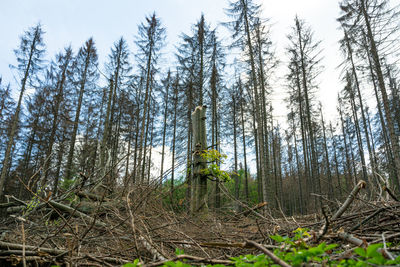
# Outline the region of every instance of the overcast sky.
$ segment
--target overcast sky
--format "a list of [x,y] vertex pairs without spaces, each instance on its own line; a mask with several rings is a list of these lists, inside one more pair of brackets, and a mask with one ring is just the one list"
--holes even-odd
[[[161,19],[164,26],[167,30],[167,46],[163,52],[169,54],[174,53],[174,46],[179,40],[178,36],[183,32],[189,33],[191,25],[197,21],[203,11],[207,20],[214,28],[219,22],[228,21],[223,9],[228,7],[228,0],[117,0],[111,1],[101,0],[0,0],[0,74],[3,78],[3,82],[9,82],[14,83],[15,71],[9,69],[9,64],[17,64],[13,52],[19,43],[19,37],[25,30],[39,22],[42,24],[45,32],[44,39],[47,49],[47,59],[51,58],[64,47],[71,44],[75,51],[90,37],[94,38],[98,50],[101,70],[114,42],[123,35],[127,40],[132,50],[134,49],[134,37],[137,32],[137,25],[154,11]],[[277,75],[283,77],[285,70],[284,65],[287,60],[283,53],[287,43],[286,36],[294,22],[294,18],[296,14],[310,25],[314,31],[314,39],[322,41],[321,46],[324,58],[322,62],[325,68],[319,78],[320,84],[320,91],[319,96],[328,117],[332,117],[335,113],[337,91],[342,87],[339,82],[337,67],[341,60],[337,42],[340,37],[336,20],[339,14],[338,0],[255,0],[263,6],[263,16],[271,19],[273,38],[279,58],[282,62],[283,67],[279,69]],[[276,118],[281,121],[285,120],[286,110],[280,101],[286,96],[283,79],[273,84],[274,90],[273,98]],[[165,69],[173,64],[166,62]]]

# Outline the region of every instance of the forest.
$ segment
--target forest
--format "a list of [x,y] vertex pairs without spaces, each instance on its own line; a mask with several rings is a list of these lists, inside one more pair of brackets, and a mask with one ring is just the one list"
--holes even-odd
[[[190,32],[182,33],[169,56],[165,55],[166,28],[155,12],[146,16],[138,27],[132,51],[124,36],[114,42],[104,65],[100,65],[95,36],[88,38],[76,52],[70,45],[59,49],[59,53],[46,57],[46,25],[37,24],[25,29],[14,51],[18,64],[11,67],[19,77],[17,82],[0,80],[0,218],[1,222],[0,263],[23,266],[49,266],[53,264],[65,266],[163,265],[170,260],[184,260],[189,263],[252,266],[257,260],[262,265],[303,266],[275,252],[275,258],[263,250],[274,251],[282,242],[289,247],[327,239],[367,248],[369,244],[384,242],[384,248],[375,248],[379,255],[393,261],[399,253],[400,197],[400,9],[394,0],[338,0],[337,26],[342,32],[339,51],[341,80],[337,96],[337,120],[326,119],[318,94],[324,48],[305,18],[295,16],[288,32],[284,58],[277,57],[270,19],[261,16],[262,5],[255,0],[231,0],[226,2],[225,12],[228,20],[212,29],[205,13],[193,20]],[[282,90],[288,112],[284,123],[278,123],[273,113],[276,104],[270,96],[276,90]],[[239,258],[255,248],[269,256],[264,259]],[[296,228],[317,230],[296,230],[293,242],[283,238],[287,234],[290,238]],[[275,83],[284,67],[283,86]],[[386,249],[385,239],[393,243],[393,249]],[[355,252],[355,261],[361,262],[362,254]],[[323,256],[322,267],[332,264]],[[221,29],[230,33],[228,38],[220,35]],[[344,227],[347,235],[334,232]],[[101,244],[97,250],[92,247],[93,243]],[[310,256],[305,261],[319,261]]]

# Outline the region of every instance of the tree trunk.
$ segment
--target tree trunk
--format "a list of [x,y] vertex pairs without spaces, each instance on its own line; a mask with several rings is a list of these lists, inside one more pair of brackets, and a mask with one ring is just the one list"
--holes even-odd
[[245,128],[244,123],[245,125],[244,119],[243,100],[244,99],[240,99],[241,120],[242,136],[243,149],[244,163],[244,182],[245,194],[245,198],[247,205],[249,202],[249,189],[248,185],[247,168],[247,163],[246,144]]
[[168,104],[169,96],[170,76],[170,72],[168,72],[168,76],[167,79],[168,83],[167,84],[165,96],[164,100],[165,104],[164,111],[163,128],[162,139],[162,150],[161,157],[160,176],[160,185],[162,185],[162,182],[164,174],[163,175],[164,170],[164,166],[165,148],[166,138],[167,120]]
[[68,57],[68,58],[64,64],[61,76],[61,80],[58,83],[58,92],[56,96],[55,103],[54,112],[54,116],[52,124],[52,128],[51,133],[49,139],[49,143],[48,150],[46,154],[46,158],[48,158],[48,159],[45,164],[44,169],[44,177],[41,183],[43,188],[47,182],[48,178],[48,173],[51,162],[51,155],[53,147],[55,140],[56,131],[58,127],[58,118],[60,106],[63,99],[64,93],[64,86],[66,79],[66,72],[71,58],[71,54],[67,54],[68,52],[67,50],[65,56]]
[[207,202],[207,177],[204,173],[203,170],[207,168],[207,164],[202,157],[202,153],[207,149],[207,140],[205,122],[205,114],[206,108],[198,106],[192,114],[193,134],[193,146],[194,150],[193,155],[193,170],[192,193],[191,208],[191,212],[194,213],[200,212],[205,213],[208,211]]
[[308,83],[306,68],[306,64],[304,56],[302,37],[299,21],[296,18],[296,24],[299,42],[300,50],[300,56],[302,80],[302,84],[304,95],[308,129],[310,142],[311,156],[311,179],[316,182],[317,188],[317,193],[320,194],[321,190],[320,178],[318,174],[318,170],[317,157],[315,147],[315,141],[314,134],[313,123],[311,119],[311,109],[310,100],[308,94],[309,94]]
[[339,168],[337,156],[337,148],[336,141],[333,130],[332,124],[330,122],[329,127],[330,127],[329,129],[331,134],[332,142],[334,153],[335,171],[336,172],[337,186],[339,190],[339,199],[343,198],[342,197],[342,188],[341,184]]
[[367,35],[370,45],[370,51],[375,67],[375,71],[377,76],[379,88],[381,92],[387,125],[389,132],[389,136],[390,140],[393,150],[393,155],[396,175],[393,179],[393,183],[395,192],[400,193],[400,185],[399,181],[400,173],[400,149],[397,136],[396,135],[393,120],[392,120],[388,97],[385,84],[381,65],[377,47],[375,42],[370,23],[370,18],[366,11],[365,0],[361,0],[361,7],[362,13],[364,17],[365,24],[367,31]]
[[4,157],[3,164],[0,177],[0,199],[2,199],[4,192],[4,187],[6,176],[8,172],[11,159],[11,155],[12,147],[14,143],[14,139],[18,125],[19,121],[19,116],[21,109],[22,101],[25,90],[26,84],[31,66],[32,62],[33,55],[36,48],[37,40],[37,36],[38,32],[35,32],[35,37],[30,48],[29,59],[26,67],[22,81],[21,89],[16,109],[15,113],[13,117],[12,123],[7,145],[6,151]]
[[172,157],[171,176],[171,203],[173,203],[174,197],[174,184],[175,164],[175,158],[176,138],[177,118],[178,94],[179,78],[178,74],[177,73],[176,82],[174,88],[174,106],[173,121],[173,125],[172,144]]
[[267,202],[268,197],[270,198],[272,197],[268,195],[267,184],[266,165],[265,167],[266,160],[265,148],[262,118],[261,113],[261,106],[259,96],[257,79],[256,75],[256,71],[253,47],[251,40],[251,31],[248,18],[247,8],[247,4],[245,0],[241,0],[244,7],[244,14],[245,32],[247,37],[246,42],[248,48],[248,52],[250,57],[251,71],[251,80],[253,87],[253,91],[255,104],[254,106],[255,110],[255,114],[257,125],[256,129],[257,131],[259,159],[260,180],[261,184],[263,201]]
[[[232,118],[233,122],[233,132],[234,152],[234,170],[235,174],[233,175],[234,179],[235,185],[234,193],[235,199],[239,200],[240,185],[239,182],[239,175],[237,174],[238,170],[238,162],[237,157],[238,159],[237,150],[237,129],[236,121],[237,123],[236,116],[236,108],[237,110],[236,103],[236,98],[233,94],[232,96],[233,110]],[[238,202],[236,204],[236,209],[239,213],[240,207],[240,206]]]

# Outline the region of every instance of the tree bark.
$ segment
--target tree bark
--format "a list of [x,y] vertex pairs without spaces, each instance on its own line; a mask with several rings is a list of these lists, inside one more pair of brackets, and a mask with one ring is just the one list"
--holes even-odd
[[206,109],[203,105],[202,107],[198,106],[192,114],[193,132],[193,146],[194,150],[193,155],[193,172],[192,191],[191,212],[194,213],[199,213],[197,212],[205,213],[208,211],[207,202],[207,177],[204,173],[204,171],[207,167],[206,161],[202,158],[202,154],[207,148],[207,141],[205,121],[206,117]]

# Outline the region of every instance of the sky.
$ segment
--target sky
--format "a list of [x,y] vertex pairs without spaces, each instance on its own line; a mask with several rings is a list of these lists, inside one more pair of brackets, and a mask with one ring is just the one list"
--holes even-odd
[[[224,28],[218,24],[229,20],[223,10],[228,7],[228,0],[116,0],[112,1],[102,0],[0,0],[0,74],[3,78],[3,82],[14,84],[19,80],[16,71],[9,68],[9,64],[17,64],[12,50],[18,47],[20,37],[24,31],[40,22],[43,26],[45,32],[44,39],[47,49],[46,59],[50,60],[58,52],[66,46],[71,45],[75,52],[90,37],[94,38],[98,51],[101,70],[114,42],[122,36],[127,40],[131,50],[135,48],[134,41],[138,26],[144,19],[155,11],[167,31],[167,44],[163,51],[166,60],[164,69],[173,66],[173,62],[168,62],[174,52],[174,46],[179,42],[179,36],[182,32],[189,33],[192,25],[197,22],[202,12],[207,20],[214,27]],[[284,51],[288,43],[286,37],[294,23],[294,18],[296,14],[308,24],[313,29],[315,40],[322,40],[321,44],[324,70],[318,78],[320,90],[317,96],[323,105],[324,112],[329,120],[336,115],[336,94],[343,87],[339,82],[339,71],[335,68],[341,63],[341,57],[338,51],[338,41],[341,36],[336,19],[339,15],[338,0],[254,0],[263,6],[263,18],[270,18],[272,25],[272,37],[281,66],[277,70],[277,78],[272,86],[274,91],[272,96],[275,118],[284,125],[286,118],[285,104],[281,102],[286,97],[285,84],[282,78],[286,71],[285,65],[287,61]],[[222,34],[227,31],[220,29]]]

